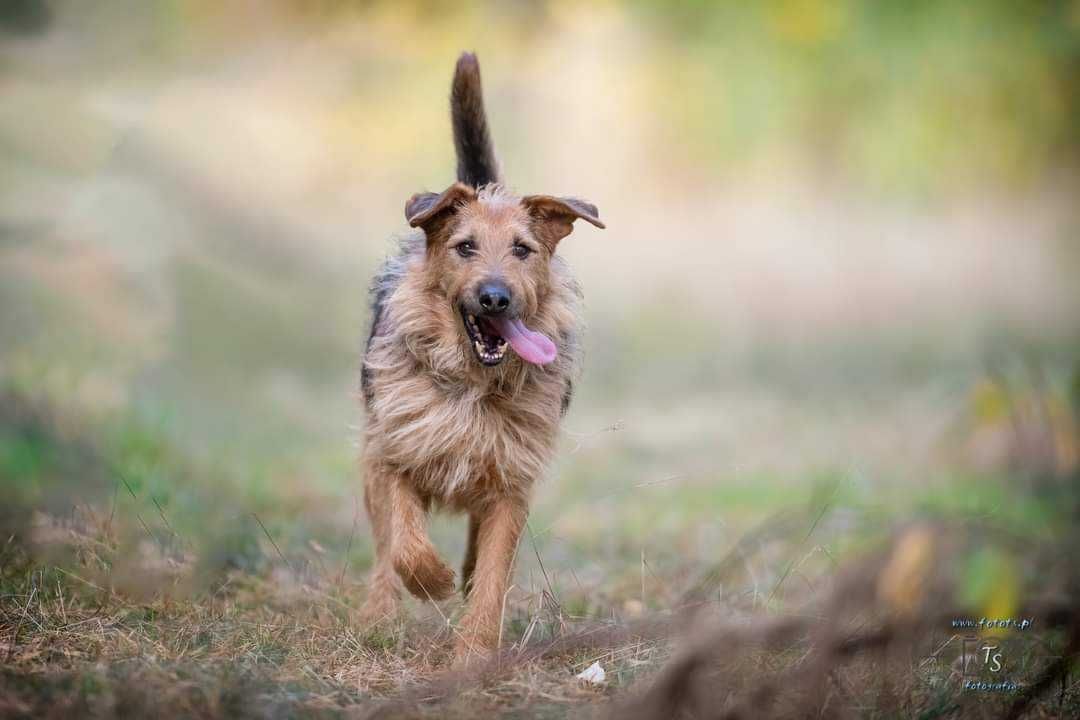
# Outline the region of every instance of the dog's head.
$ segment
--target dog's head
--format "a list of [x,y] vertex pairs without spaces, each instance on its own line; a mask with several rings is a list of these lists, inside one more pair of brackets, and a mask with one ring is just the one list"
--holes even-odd
[[485,366],[495,366],[504,360],[509,345],[525,361],[541,365],[553,361],[558,351],[552,339],[529,328],[529,322],[541,308],[549,289],[551,259],[560,240],[572,232],[574,220],[581,219],[603,229],[596,207],[581,200],[548,196],[512,197],[497,186],[487,186],[478,191],[463,183],[456,183],[441,193],[420,193],[409,199],[404,210],[410,226],[423,228],[427,239],[427,270],[431,283],[461,317],[461,330],[477,361]]

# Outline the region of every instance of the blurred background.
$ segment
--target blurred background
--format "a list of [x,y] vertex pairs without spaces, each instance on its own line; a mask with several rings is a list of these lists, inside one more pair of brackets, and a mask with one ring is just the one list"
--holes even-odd
[[[368,280],[405,228],[403,203],[413,192],[445,188],[454,168],[446,99],[453,63],[462,49],[479,53],[495,143],[509,184],[518,191],[577,195],[596,203],[609,230],[581,227],[560,246],[586,290],[587,359],[557,462],[538,492],[519,567],[519,586],[536,587],[542,556],[550,586],[597,589],[581,597],[582,613],[624,596],[659,607],[680,574],[709,561],[761,518],[816,497],[854,511],[831,547],[836,553],[874,529],[913,516],[988,518],[1026,537],[1052,538],[1066,523],[1062,491],[1077,463],[1076,420],[1069,407],[1080,343],[1078,168],[1080,153],[1080,2],[690,2],[279,2],[80,2],[17,0],[0,8],[0,487],[7,520],[22,527],[92,507],[196,561],[256,568],[267,559],[339,557],[358,598],[371,554],[357,466],[359,357],[369,320]],[[435,539],[456,566],[465,540],[461,519],[438,519]]]

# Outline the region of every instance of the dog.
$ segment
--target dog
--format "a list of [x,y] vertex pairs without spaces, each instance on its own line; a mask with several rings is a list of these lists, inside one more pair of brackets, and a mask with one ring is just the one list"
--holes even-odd
[[477,56],[464,52],[456,64],[450,96],[452,126],[457,158],[457,181],[442,192],[413,194],[404,207],[408,225],[420,229],[403,240],[399,252],[384,263],[372,286],[372,323],[361,368],[361,388],[366,411],[362,462],[365,506],[374,535],[375,559],[362,616],[371,622],[398,612],[402,585],[421,600],[440,601],[455,593],[455,575],[438,554],[425,530],[426,517],[433,506],[469,515],[469,525],[461,588],[467,602],[454,652],[458,662],[492,653],[499,644],[503,605],[520,536],[527,519],[531,492],[554,454],[560,422],[569,405],[581,361],[580,289],[556,249],[579,219],[603,229],[596,206],[576,198],[545,195],[514,196],[502,183],[485,115]]

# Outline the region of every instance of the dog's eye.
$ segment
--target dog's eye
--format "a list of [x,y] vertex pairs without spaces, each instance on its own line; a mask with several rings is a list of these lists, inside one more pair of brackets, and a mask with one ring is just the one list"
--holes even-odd
[[464,240],[453,247],[461,257],[466,258],[475,254],[476,250],[475,242],[471,240]]
[[527,258],[534,251],[529,247],[520,243],[515,243],[512,248],[512,254],[516,257],[523,260]]

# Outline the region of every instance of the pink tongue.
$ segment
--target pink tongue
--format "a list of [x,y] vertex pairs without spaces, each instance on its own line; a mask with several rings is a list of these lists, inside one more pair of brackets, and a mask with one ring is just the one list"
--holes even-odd
[[507,340],[518,355],[528,362],[540,365],[548,364],[554,360],[557,354],[557,348],[553,341],[543,334],[529,329],[520,320],[495,317],[486,318],[503,338]]

